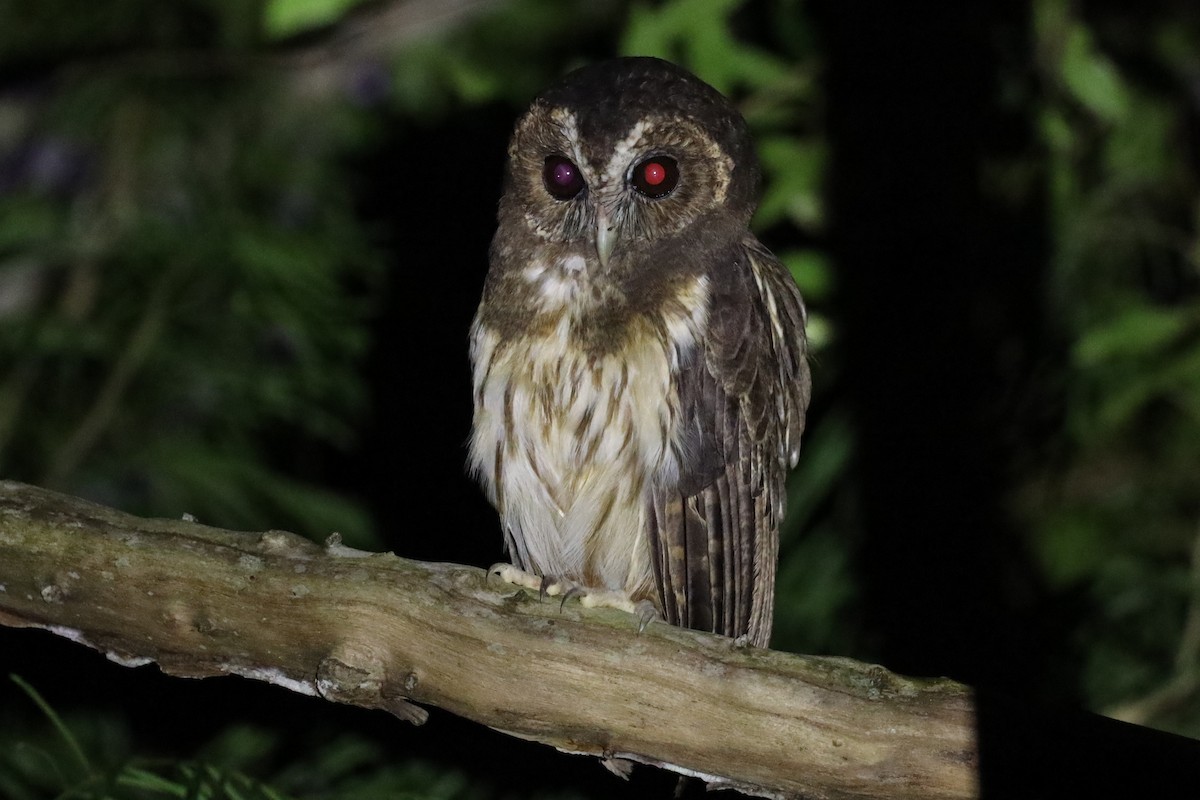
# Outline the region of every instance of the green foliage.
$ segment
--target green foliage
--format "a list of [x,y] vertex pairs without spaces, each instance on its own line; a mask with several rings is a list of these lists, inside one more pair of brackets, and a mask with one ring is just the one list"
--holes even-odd
[[391,74],[393,85],[391,100],[405,115],[415,121],[429,122],[453,107],[503,103],[512,107],[514,115],[566,68],[583,65],[577,53],[592,38],[611,30],[619,21],[620,4],[615,2],[588,2],[584,0],[511,0],[496,4],[469,25],[432,32],[395,53]]
[[1062,33],[1062,45],[1060,75],[1064,86],[1078,102],[1099,119],[1114,122],[1127,117],[1129,101],[1124,83],[1113,64],[1097,49],[1090,30],[1080,23],[1069,23],[1066,31]]
[[289,89],[288,77],[260,64],[233,62],[216,50],[179,63],[140,51],[128,56],[59,68],[54,92],[1,106],[0,149],[26,155],[11,163],[10,188],[0,199],[0,469],[8,476],[105,499],[132,512],[194,514],[204,521],[231,527],[288,527],[323,537],[333,520],[350,541],[364,544],[371,531],[367,515],[347,500],[312,490],[301,476],[265,456],[266,437],[289,437],[340,449],[350,446],[365,394],[355,367],[367,348],[368,288],[379,273],[365,233],[356,219],[339,156],[369,140],[368,119],[345,98],[331,98],[318,119]]
[[802,229],[817,231],[821,229],[823,221],[823,203],[821,197],[827,154],[822,142],[813,137],[801,139],[791,132],[779,132],[760,138],[758,145],[759,153],[768,181],[768,187],[756,216],[756,223],[764,229],[787,220]]
[[[781,531],[781,561],[777,578],[777,605],[772,646],[795,652],[816,653],[845,653],[855,651],[860,633],[849,621],[858,589],[851,562],[853,551],[847,544],[848,532],[853,530],[853,496],[846,479],[855,443],[852,426],[845,414],[832,414],[822,419],[820,425],[805,432],[804,456],[788,481],[788,514]],[[817,511],[831,498],[838,507],[833,514],[821,514]]]
[[[267,50],[278,38],[318,36],[360,5],[352,0],[273,0],[249,4],[198,0],[164,6],[140,0],[115,0],[102,14],[47,2],[25,16],[0,10],[0,29],[29,31],[29,58],[63,58],[50,92],[14,99],[0,95],[0,153],[32,149],[26,160],[44,167],[16,177],[0,194],[0,474],[91,496],[132,511],[153,514],[193,513],[203,522],[239,528],[289,528],[321,537],[336,529],[362,547],[372,521],[355,501],[311,485],[290,465],[272,459],[271,444],[281,440],[349,448],[365,394],[356,367],[368,344],[365,324],[378,271],[368,233],[355,218],[342,161],[372,143],[372,112],[341,76],[332,88],[304,73],[312,58],[289,60]],[[430,125],[453,109],[501,102],[517,110],[586,51],[612,51],[624,25],[623,51],[671,56],[737,98],[760,143],[766,195],[755,223],[760,231],[820,233],[824,150],[815,115],[817,64],[795,11],[779,11],[781,40],[770,48],[751,46],[728,33],[742,2],[676,2],[628,9],[620,2],[516,0],[493,5],[473,21],[427,28],[391,53],[370,101],[416,125]],[[18,800],[35,797],[478,797],[495,795],[450,768],[413,762],[390,764],[375,743],[341,736],[307,752],[281,752],[281,734],[235,724],[198,754],[177,762],[142,758],[119,718],[95,713],[62,721],[45,708],[50,727],[0,738],[0,795]],[[812,432],[791,510],[787,561],[781,572],[781,642],[810,650],[846,652],[855,632],[836,620],[855,595],[843,536],[815,510],[836,491],[853,438],[845,424]],[[813,351],[823,352],[833,333],[822,307],[830,298],[830,266],[818,250],[783,254],[809,298]]]
[[[733,17],[746,5],[742,0],[674,0],[654,5],[634,4],[619,48],[624,55],[655,55],[686,66],[722,92],[737,99],[755,136],[767,186],[754,223],[761,231],[784,222],[811,233],[819,232],[822,222],[821,188],[824,175],[825,153],[814,111],[818,97],[813,77],[818,67],[815,53],[802,48],[795,52],[771,52],[738,40],[734,35]],[[799,35],[791,43],[806,41]]]
[[672,0],[652,6],[638,2],[632,9],[620,49],[625,54],[653,55],[686,65],[726,95],[748,86],[757,88],[786,85],[790,67],[778,56],[736,40],[729,19],[743,4],[743,0]]
[[[415,126],[435,125],[449,111],[503,103],[515,112],[562,70],[609,51],[663,56],[684,65],[735,99],[756,135],[765,185],[754,228],[790,269],[807,298],[817,404],[790,489],[778,584],[776,643],[785,649],[865,655],[870,637],[853,619],[859,591],[853,567],[860,525],[851,466],[858,435],[848,414],[827,406],[839,372],[830,307],[836,272],[822,246],[828,150],[822,128],[819,42],[800,2],[510,0],[397,39],[373,89],[355,90],[330,53],[291,59],[306,40],[378,5],[348,0],[302,0],[67,3],[57,0],[0,6],[0,57],[46,67],[47,75],[31,89],[0,94],[0,474],[87,495],[136,512],[195,516],[226,527],[295,529],[318,537],[340,530],[353,545],[368,546],[372,520],[358,502],[314,485],[277,446],[351,448],[366,398],[359,371],[380,271],[369,233],[356,217],[345,160],[371,146],[378,108]],[[1058,385],[1063,425],[1040,449],[1011,502],[1043,582],[1057,598],[1086,598],[1086,619],[1057,655],[1081,666],[1074,686],[1093,708],[1138,707],[1143,721],[1200,736],[1200,697],[1186,691],[1168,705],[1144,701],[1200,667],[1200,485],[1200,188],[1194,151],[1194,76],[1200,53],[1195,17],[1155,9],[1133,22],[1114,7],[1087,10],[1065,0],[1034,0],[1037,91],[1027,113],[1040,142],[984,176],[992,193],[1035,207],[1043,196],[1054,256],[1046,274],[1047,360],[1066,342]],[[45,707],[46,728],[25,738],[0,733],[0,797],[30,797],[478,797],[489,792],[453,770],[412,762],[386,765],[376,744],[350,737],[284,757],[278,732],[233,726],[194,759],[165,764],[138,757],[121,723],[103,714],[63,722]]]
[[233,725],[202,748],[194,759],[180,761],[139,756],[131,750],[132,741],[123,724],[114,717],[91,715],[65,720],[23,679],[11,676],[42,715],[42,725],[24,724],[16,735],[10,720],[0,716],[0,742],[0,795],[9,800],[41,800],[54,797],[84,800],[150,800],[180,798],[187,800],[283,800],[287,798],[320,798],[324,800],[360,800],[364,798],[459,800],[487,797],[491,793],[455,770],[414,761],[389,763],[378,744],[350,734],[322,742],[300,758],[295,752],[284,753],[281,733],[247,725]]
[[[1109,48],[1132,47],[1121,62],[1096,34],[1128,23],[1115,13],[1084,19],[1066,1],[1040,0],[1035,4],[1042,79],[1047,87],[1039,120],[1046,151],[1054,251],[1050,313],[1071,345],[1063,386],[1066,424],[1054,461],[1047,462],[1022,491],[1017,505],[1028,526],[1030,544],[1049,583],[1064,591],[1086,591],[1094,613],[1074,643],[1086,665],[1081,684],[1094,708],[1124,705],[1135,709],[1178,671],[1195,669],[1196,640],[1185,632],[1200,619],[1200,565],[1191,556],[1200,532],[1200,310],[1200,182],[1189,156],[1188,87],[1197,54],[1195,25],[1189,45],[1183,45],[1187,24],[1154,14],[1138,22],[1142,29],[1110,40]],[[1190,693],[1172,707],[1137,713],[1139,720],[1200,736],[1200,698]],[[1145,80],[1146,64],[1157,79]]]
[[284,37],[308,30],[336,23],[348,11],[361,4],[365,0],[268,0],[263,11],[265,33],[269,37]]
[[[139,800],[157,798],[185,798],[193,800],[283,800],[285,795],[240,773],[231,766],[217,766],[215,762],[186,762],[157,764],[130,758],[127,753],[128,739],[126,731],[111,718],[93,718],[69,724],[25,681],[16,676],[10,676],[44,715],[51,730],[36,732],[33,739],[5,734],[0,740],[3,745],[0,761],[0,791],[10,800],[35,800],[48,797],[68,797],[86,799]],[[240,729],[233,729],[226,737],[239,736]],[[241,753],[255,752],[243,746]]]

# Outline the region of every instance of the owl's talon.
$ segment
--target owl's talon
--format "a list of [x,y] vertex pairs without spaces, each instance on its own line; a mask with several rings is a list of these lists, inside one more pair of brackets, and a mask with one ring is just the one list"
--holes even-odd
[[581,599],[587,595],[587,593],[583,588],[573,583],[563,594],[560,604],[560,612],[563,610],[568,599],[577,598]]
[[511,564],[499,561],[488,568],[488,579],[494,574],[504,582],[532,590],[538,591],[541,597],[547,579],[541,576],[524,571]]
[[652,621],[661,621],[662,617],[653,603],[647,600],[643,600],[635,604],[634,609],[634,613],[638,620],[638,629],[639,635]]

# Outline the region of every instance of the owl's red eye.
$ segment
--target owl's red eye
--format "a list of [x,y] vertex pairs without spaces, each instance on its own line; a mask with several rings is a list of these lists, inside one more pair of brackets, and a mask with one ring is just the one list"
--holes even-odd
[[543,181],[548,192],[554,197],[560,200],[568,200],[579,194],[585,186],[584,181],[579,169],[575,164],[565,157],[557,155],[551,155],[546,158],[543,171]]
[[654,199],[662,198],[671,193],[677,185],[679,175],[677,163],[674,159],[664,156],[654,156],[640,163],[633,170],[631,182],[635,190],[647,197]]

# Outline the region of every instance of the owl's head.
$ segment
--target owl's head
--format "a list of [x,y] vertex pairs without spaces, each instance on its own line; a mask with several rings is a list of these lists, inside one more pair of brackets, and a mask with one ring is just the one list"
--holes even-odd
[[744,118],[725,97],[687,71],[657,58],[638,57],[611,60],[576,70],[542,93],[518,122],[510,144],[505,194],[501,204],[501,221],[526,225],[538,240],[587,246],[603,266],[614,256],[641,242],[669,239],[716,220],[744,229],[754,209],[759,172]]

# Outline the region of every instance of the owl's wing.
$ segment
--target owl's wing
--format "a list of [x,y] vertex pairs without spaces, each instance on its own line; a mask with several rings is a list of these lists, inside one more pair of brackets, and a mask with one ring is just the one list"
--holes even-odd
[[678,485],[655,489],[648,515],[648,533],[659,599],[665,619],[672,624],[734,636],[747,635],[753,644],[766,647],[771,631],[779,527],[784,511],[784,478],[797,457],[811,388],[804,330],[806,315],[800,294],[788,270],[749,234],[721,265],[709,271],[710,308],[706,332],[689,363],[682,365],[678,392],[684,429]]

